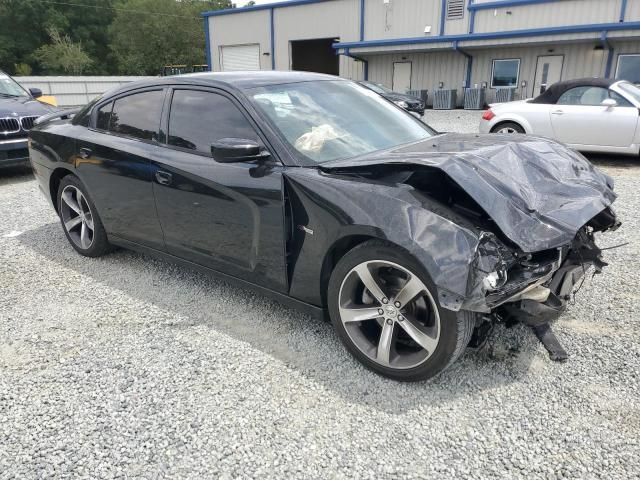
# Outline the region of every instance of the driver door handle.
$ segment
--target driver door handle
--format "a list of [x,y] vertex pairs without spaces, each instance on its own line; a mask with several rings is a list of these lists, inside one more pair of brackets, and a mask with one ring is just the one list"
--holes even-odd
[[172,176],[170,173],[163,171],[158,170],[155,174],[156,179],[159,184],[164,185],[170,185],[172,181]]
[[551,114],[556,115],[563,115],[564,113],[564,111],[562,110],[555,110],[551,112]]

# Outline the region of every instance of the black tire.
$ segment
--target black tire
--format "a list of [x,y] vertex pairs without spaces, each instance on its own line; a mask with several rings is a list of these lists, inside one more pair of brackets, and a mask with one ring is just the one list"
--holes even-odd
[[[107,235],[95,206],[85,187],[79,179],[75,175],[70,174],[61,179],[56,198],[57,202],[59,216],[63,230],[69,242],[75,250],[83,256],[92,257],[98,257],[110,252],[113,248],[108,241]],[[84,248],[79,240],[78,228],[82,228],[85,222],[84,218],[77,224],[73,228],[69,229],[65,226],[65,221],[64,217],[69,213],[74,217],[70,220],[78,220],[80,215],[76,213],[63,198],[63,192],[73,192],[78,190],[82,196],[81,204],[83,209],[88,209],[86,216],[91,218],[93,229],[90,238],[90,244]]]
[[[442,308],[437,299],[437,290],[425,268],[408,254],[391,244],[378,240],[370,240],[355,247],[341,258],[331,274],[328,289],[328,304],[331,320],[340,339],[350,353],[366,367],[384,376],[400,381],[418,381],[430,378],[442,372],[460,357],[469,343],[476,323],[477,314],[466,311],[455,312]],[[341,318],[339,302],[340,290],[347,275],[364,262],[378,261],[379,260],[394,263],[406,269],[422,281],[435,303],[440,318],[439,339],[434,351],[420,364],[411,368],[389,368],[379,364],[360,350],[349,335]]]
[[[525,132],[522,126],[517,123],[513,122],[504,122],[496,125],[491,129],[491,133],[514,134],[524,134]],[[501,130],[513,130],[511,131],[505,131],[501,132]]]

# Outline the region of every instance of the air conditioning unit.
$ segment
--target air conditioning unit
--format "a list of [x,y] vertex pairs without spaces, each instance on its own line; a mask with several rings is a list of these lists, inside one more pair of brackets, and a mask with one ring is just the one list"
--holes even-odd
[[424,89],[422,90],[409,90],[406,92],[407,94],[421,99],[425,104],[426,106],[428,95],[428,90]]
[[480,110],[484,108],[485,102],[485,89],[479,88],[465,88],[464,105],[464,109],[469,110]]
[[457,91],[455,90],[439,89],[434,92],[433,109],[440,110],[446,110],[455,109],[456,105],[457,97]]
[[501,103],[510,102],[514,100],[515,96],[515,89],[511,88],[501,88],[496,90],[495,97],[495,103]]

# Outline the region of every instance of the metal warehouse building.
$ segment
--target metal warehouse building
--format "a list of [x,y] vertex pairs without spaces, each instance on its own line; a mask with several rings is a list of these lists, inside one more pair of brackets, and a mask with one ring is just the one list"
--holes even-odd
[[510,96],[524,98],[535,96],[547,86],[559,80],[592,76],[617,77],[640,83],[640,0],[294,0],[286,2],[204,13],[208,63],[212,71],[271,69],[319,71],[357,80],[368,80],[386,85],[397,91],[428,90],[430,104],[436,90],[456,90],[459,105],[467,88],[483,88],[487,103]]

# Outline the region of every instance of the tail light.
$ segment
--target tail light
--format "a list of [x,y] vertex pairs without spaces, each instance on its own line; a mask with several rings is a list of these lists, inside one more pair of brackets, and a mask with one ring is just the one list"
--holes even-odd
[[490,109],[486,111],[485,111],[482,117],[482,119],[488,121],[492,120],[495,116],[495,115],[491,109]]

